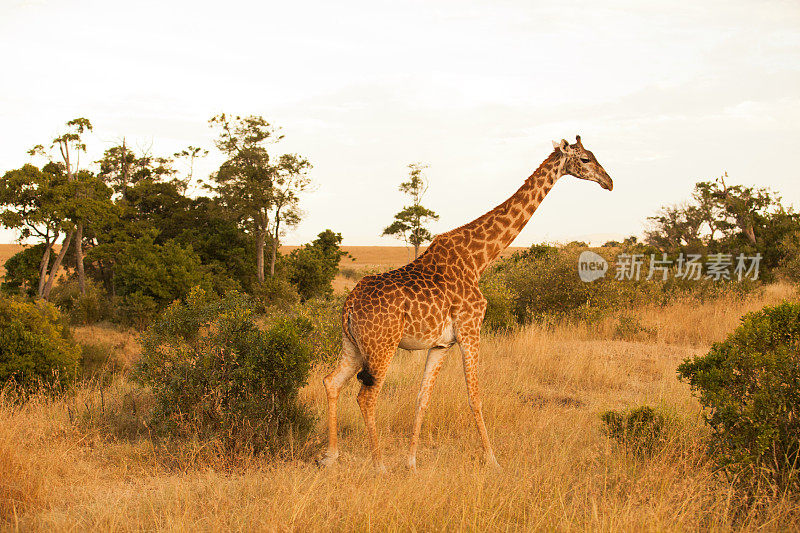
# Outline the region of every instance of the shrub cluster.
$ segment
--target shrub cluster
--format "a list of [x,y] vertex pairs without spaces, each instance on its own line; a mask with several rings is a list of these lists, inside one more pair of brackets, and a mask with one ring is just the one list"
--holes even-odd
[[5,273],[3,281],[0,284],[0,291],[7,294],[32,296],[36,296],[40,278],[40,267],[45,248],[45,244],[41,243],[33,246],[26,247],[22,250],[11,257],[4,263]]
[[[711,279],[689,280],[679,279],[671,273],[665,281],[660,279],[646,280],[648,265],[642,265],[640,280],[615,280],[612,273],[588,283],[581,280],[578,274],[578,259],[582,249],[575,244],[559,248],[543,245],[534,245],[528,250],[516,254],[491,266],[481,278],[481,289],[488,302],[485,322],[488,329],[505,329],[514,325],[557,319],[573,319],[593,321],[603,317],[610,311],[648,304],[663,305],[688,297],[695,301],[704,301],[727,295],[740,297],[760,286],[756,282],[717,282]],[[604,248],[596,251],[612,264],[614,250]]]
[[70,280],[55,286],[50,296],[50,301],[64,313],[72,324],[79,324],[83,325],[95,323],[101,320],[111,318],[113,314],[111,303],[104,295],[102,289],[91,280],[86,280],[86,289],[85,294],[81,294],[77,280]]
[[176,299],[185,297],[191,288],[203,281],[203,271],[199,258],[190,247],[184,247],[173,241],[168,241],[163,244],[156,244],[150,234],[127,243],[117,261],[113,281],[115,293],[118,299],[117,311],[120,321],[126,324],[142,327],[150,322],[158,312]]
[[706,420],[713,432],[714,450],[722,468],[742,481],[756,483],[765,479],[782,487],[800,488],[800,303],[785,303],[743,316],[741,325],[723,342],[715,343],[707,354],[686,360],[678,368],[678,373],[698,393],[701,404],[707,409]]
[[487,302],[487,307],[484,318],[483,327],[493,332],[503,332],[513,329],[517,324],[517,320],[514,313],[514,295],[511,289],[502,283],[502,279],[498,276],[489,276],[481,279],[481,290]]
[[142,355],[134,374],[136,380],[151,386],[155,399],[152,425],[163,433],[184,437],[217,438],[227,447],[250,450],[270,449],[290,428],[304,433],[310,426],[310,416],[297,400],[298,389],[306,382],[313,354],[305,339],[313,329],[308,320],[300,318],[274,320],[265,331],[256,326],[248,297],[233,292],[222,299],[213,298],[202,289],[194,288],[185,303],[175,302],[147,329],[142,340]]
[[51,389],[55,388],[62,389],[74,379],[81,354],[80,348],[69,338],[69,330],[59,312],[53,305],[42,302],[33,303],[14,297],[7,297],[0,295],[0,386],[12,381],[24,391],[30,391],[41,386]]

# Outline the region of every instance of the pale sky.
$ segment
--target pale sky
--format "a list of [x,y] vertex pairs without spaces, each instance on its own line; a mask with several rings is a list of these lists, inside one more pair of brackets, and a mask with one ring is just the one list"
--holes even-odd
[[[657,207],[687,200],[694,182],[729,173],[729,182],[770,187],[798,209],[800,202],[798,161],[800,134],[800,1],[653,2],[623,0],[610,2],[436,1],[188,1],[0,0],[0,173],[29,162],[26,150],[53,138],[68,119],[83,115],[95,125],[85,161],[94,160],[124,136],[132,144],[166,156],[190,144],[212,149],[212,155],[196,166],[195,175],[207,176],[220,162],[207,121],[215,113],[260,114],[283,129],[286,139],[273,149],[300,153],[312,161],[315,191],[303,199],[304,221],[284,239],[291,244],[307,242],[326,227],[342,233],[346,245],[395,245],[399,242],[379,235],[405,201],[397,189],[409,162],[426,162],[431,185],[424,204],[441,214],[432,231],[443,232],[479,216],[512,194],[553,148],[550,141],[579,135],[616,182],[613,192],[571,177],[562,178],[513,245],[522,246],[541,241],[604,240],[641,232]],[[14,234],[0,229],[0,242],[12,242]]]

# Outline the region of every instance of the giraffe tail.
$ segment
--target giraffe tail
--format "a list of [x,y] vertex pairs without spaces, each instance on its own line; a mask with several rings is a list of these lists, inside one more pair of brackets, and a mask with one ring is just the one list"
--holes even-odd
[[374,376],[370,372],[366,364],[364,364],[361,371],[358,372],[356,377],[363,385],[368,386],[373,386],[375,382]]
[[[357,373],[356,378],[365,386],[373,386],[375,382],[374,377],[370,371],[366,361],[364,359],[362,369]],[[345,334],[354,345],[358,346],[357,340],[351,328],[349,313],[345,308],[344,313],[344,325],[343,329]]]

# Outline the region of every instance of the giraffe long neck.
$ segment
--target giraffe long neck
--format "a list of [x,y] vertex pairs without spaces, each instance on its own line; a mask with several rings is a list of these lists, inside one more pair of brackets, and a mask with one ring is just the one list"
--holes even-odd
[[[560,152],[556,150],[549,156],[511,197],[490,211],[478,218],[435,239],[425,255],[457,257],[464,266],[473,272],[477,279],[489,264],[498,257],[501,251],[508,247],[522,230],[562,173],[563,160]],[[437,249],[439,245],[451,248],[447,253],[443,254]]]

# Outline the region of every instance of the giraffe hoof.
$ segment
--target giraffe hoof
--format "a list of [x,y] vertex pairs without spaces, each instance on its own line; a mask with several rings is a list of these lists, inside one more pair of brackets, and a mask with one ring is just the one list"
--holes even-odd
[[416,458],[414,457],[409,457],[407,463],[407,467],[411,472],[416,473],[417,469],[416,462]]
[[315,461],[318,467],[324,468],[333,465],[336,461],[338,457],[338,453],[336,454],[331,454],[327,452],[318,457],[317,457]]
[[486,463],[487,467],[497,472],[501,472],[503,470],[502,468],[499,464],[494,456],[487,458]]

